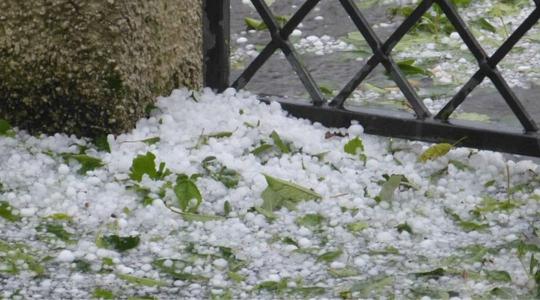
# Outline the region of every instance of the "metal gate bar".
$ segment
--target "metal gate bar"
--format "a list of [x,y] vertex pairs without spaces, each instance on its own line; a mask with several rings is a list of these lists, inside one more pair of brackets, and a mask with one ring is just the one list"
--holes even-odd
[[204,10],[203,17],[203,31],[204,85],[220,91],[222,91],[229,86],[230,66],[230,0],[203,0],[203,6]]
[[[310,104],[270,97],[279,101],[284,109],[294,116],[308,119],[332,127],[348,127],[352,120],[358,120],[364,127],[366,133],[432,142],[454,142],[461,140],[460,145],[483,149],[493,150],[540,157],[540,138],[537,125],[500,73],[497,66],[523,37],[540,20],[540,0],[534,0],[536,8],[491,57],[487,55],[479,43],[470,31],[450,0],[422,0],[415,9],[390,36],[384,43],[379,39],[362,13],[353,0],[339,0],[336,5],[341,4],[374,53],[331,102],[325,99],[316,82],[303,64],[289,39],[290,35],[320,0],[306,0],[298,10],[283,27],[279,26],[274,15],[264,0],[250,0],[270,32],[271,41],[233,83],[229,85],[230,0],[205,0],[205,85],[220,91],[230,86],[237,89],[242,89],[277,50],[281,50],[308,92],[312,100]],[[438,4],[477,61],[479,69],[452,99],[434,116],[430,113],[391,56],[392,50],[434,4]],[[466,98],[486,77],[491,80],[523,127],[522,132],[485,124],[454,120],[449,120],[450,115],[464,102]],[[353,92],[380,63],[385,68],[402,92],[414,111],[414,115],[386,110],[362,108],[346,108],[345,103]],[[260,96],[262,101],[269,101],[269,97]]]

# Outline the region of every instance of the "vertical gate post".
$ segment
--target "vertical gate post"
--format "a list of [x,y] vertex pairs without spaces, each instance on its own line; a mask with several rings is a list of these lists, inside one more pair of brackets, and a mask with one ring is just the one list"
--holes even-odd
[[203,0],[204,10],[204,72],[204,86],[209,87],[218,91],[222,91],[229,86],[229,77],[230,37],[230,0]]

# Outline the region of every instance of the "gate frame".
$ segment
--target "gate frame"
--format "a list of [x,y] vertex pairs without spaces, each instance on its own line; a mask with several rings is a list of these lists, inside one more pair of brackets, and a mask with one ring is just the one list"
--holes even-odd
[[[381,42],[352,0],[338,0],[350,15],[352,20],[373,50],[373,55],[355,76],[331,102],[326,101],[320,90],[306,68],[302,65],[294,48],[288,39],[291,33],[320,0],[306,0],[285,26],[280,27],[264,0],[251,0],[269,29],[272,39],[269,43],[233,84],[229,83],[230,65],[230,0],[204,0],[204,85],[220,92],[229,87],[242,89],[251,78],[275,51],[281,49],[304,85],[312,99],[312,103],[283,99],[276,96],[258,96],[263,102],[276,101],[292,116],[311,120],[329,127],[348,127],[354,119],[362,124],[366,133],[384,136],[431,142],[445,142],[454,143],[458,141],[460,146],[540,157],[540,135],[536,124],[497,69],[497,65],[540,19],[540,0],[534,0],[536,7],[528,17],[491,57],[488,57],[481,46],[472,34],[453,5],[447,0],[421,0],[411,16],[406,18],[386,42]],[[429,112],[392,59],[391,54],[392,49],[417,22],[420,17],[435,3],[440,6],[477,60],[479,69],[475,74],[449,102],[434,116]],[[525,129],[521,132],[497,125],[457,120],[449,120],[449,116],[486,77],[490,78]],[[344,103],[353,91],[380,62],[385,67],[406,97],[416,114],[358,107],[345,108]]]

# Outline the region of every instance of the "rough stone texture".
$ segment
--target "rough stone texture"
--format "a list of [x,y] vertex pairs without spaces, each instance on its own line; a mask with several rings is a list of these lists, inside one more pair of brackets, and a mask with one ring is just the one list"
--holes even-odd
[[153,103],[156,96],[169,94],[172,89],[181,86],[196,88],[202,85],[202,0],[148,0],[142,1],[118,0],[0,0],[0,117],[8,120],[14,125],[36,132],[52,133],[57,132],[72,133],[81,136],[94,136],[106,133],[120,133],[132,128],[137,120],[145,114],[145,109]]

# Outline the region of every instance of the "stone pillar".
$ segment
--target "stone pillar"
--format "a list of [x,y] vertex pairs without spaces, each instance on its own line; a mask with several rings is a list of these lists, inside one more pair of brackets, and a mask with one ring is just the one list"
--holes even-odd
[[176,87],[200,88],[202,84],[202,0],[0,0],[0,118],[6,119],[13,125],[34,132],[54,133],[62,132],[85,136],[95,136],[108,133],[118,134],[134,127],[135,122],[145,114],[145,110],[153,104],[156,96],[167,95]]

